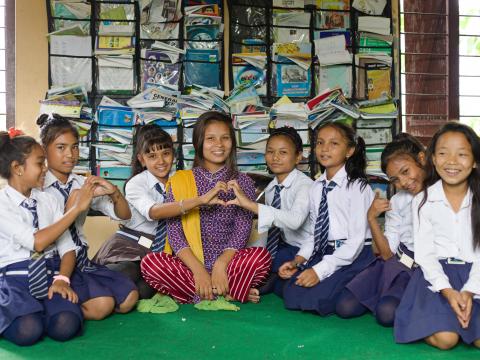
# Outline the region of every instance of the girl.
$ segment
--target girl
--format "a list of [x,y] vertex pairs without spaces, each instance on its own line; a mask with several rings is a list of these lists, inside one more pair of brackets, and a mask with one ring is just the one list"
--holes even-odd
[[423,339],[429,344],[441,349],[449,349],[455,346],[461,337],[465,343],[480,347],[480,303],[478,299],[480,295],[480,175],[479,171],[480,159],[480,140],[472,129],[465,125],[457,123],[447,123],[434,136],[427,151],[425,190],[416,196],[412,203],[413,219],[413,236],[416,261],[420,267],[420,271],[415,271],[407,287],[396,313],[394,326],[395,340],[400,343],[412,342]]
[[313,185],[310,191],[310,217],[315,251],[307,262],[299,265],[300,269],[286,284],[283,291],[284,300],[286,308],[314,311],[321,315],[325,315],[333,313],[340,294],[350,280],[374,260],[370,241],[371,235],[367,222],[366,215],[374,197],[373,192],[368,185],[365,171],[366,165],[365,144],[362,138],[356,136],[352,128],[339,122],[326,124],[317,131],[315,153],[318,161],[325,171]]
[[[40,138],[46,153],[48,167],[48,171],[45,178],[44,191],[53,195],[60,202],[65,204],[65,211],[69,208],[68,198],[73,196],[72,191],[79,188],[86,182],[92,181],[96,184],[94,198],[91,205],[92,209],[100,211],[116,220],[127,219],[131,216],[128,204],[118,189],[103,178],[92,176],[87,178],[71,173],[79,158],[79,136],[75,127],[66,119],[55,114],[53,116],[41,115],[36,122],[40,127]],[[134,283],[122,274],[112,271],[105,267],[91,262],[86,255],[88,247],[83,228],[88,212],[84,212],[76,219],[75,223],[69,230],[77,247],[77,269],[72,278],[72,284],[79,297],[83,313],[86,319],[100,320],[111,314],[114,309],[118,312],[125,313],[132,309],[139,297]]]
[[75,266],[75,246],[67,230],[81,212],[88,208],[93,195],[95,185],[91,182],[82,187],[71,209],[63,215],[62,206],[50,195],[35,189],[42,186],[46,171],[43,148],[33,138],[26,136],[10,137],[7,132],[0,132],[0,176],[8,180],[8,185],[0,191],[0,334],[6,339],[18,345],[32,345],[45,334],[58,341],[66,341],[77,335],[82,327],[83,319],[76,294],[70,286],[70,277]]
[[220,188],[216,187],[202,196],[180,202],[165,203],[165,189],[174,159],[173,142],[169,134],[156,125],[152,124],[141,127],[137,135],[137,141],[132,166],[132,176],[127,182],[125,188],[126,198],[130,205],[132,213],[131,219],[123,222],[116,234],[109,240],[103,244],[93,260],[114,270],[122,272],[135,282],[139,291],[139,295],[141,299],[151,298],[156,292],[142,278],[140,272],[140,260],[150,252],[163,252],[165,247],[164,243],[166,235],[166,218],[177,216],[181,215],[182,210],[187,211],[201,205],[214,204]]
[[214,111],[201,114],[194,128],[193,143],[195,150],[194,169],[186,171],[179,171],[170,179],[167,194],[167,202],[178,201],[182,208],[182,200],[205,194],[216,186],[221,189],[217,200],[225,205],[210,205],[188,211],[182,209],[182,215],[168,219],[168,242],[175,256],[164,253],[149,253],[141,262],[142,273],[147,283],[158,291],[172,296],[180,303],[198,302],[202,299],[211,300],[218,295],[244,302],[252,295],[257,300],[259,286],[267,276],[271,261],[269,254],[264,248],[257,247],[244,249],[250,234],[253,214],[234,205],[225,204],[234,197],[233,190],[227,186],[227,182],[235,179],[249,198],[253,199],[255,191],[253,181],[236,169],[236,146],[233,126],[230,119],[227,115]]
[[[374,313],[378,323],[384,326],[393,326],[395,311],[401,299],[414,269],[418,266],[414,264],[413,249],[411,204],[413,197],[423,189],[425,155],[422,144],[411,135],[402,133],[386,146],[381,157],[382,172],[386,173],[398,192],[392,197],[390,201],[376,197],[369,210],[367,216],[375,244],[381,255],[374,263],[354,278],[343,292],[338,303],[336,311],[339,316],[346,318],[362,315],[368,310]],[[385,211],[385,233],[382,232],[377,220],[378,216]]]
[[276,176],[265,189],[265,206],[249,199],[234,180],[229,183],[234,191],[236,198],[228,203],[237,205],[258,215],[258,231],[262,236],[255,245],[260,244],[266,247],[272,258],[272,274],[264,287],[260,289],[262,294],[269,292],[273,289],[278,296],[282,296],[283,281],[278,278],[289,279],[295,271],[297,265],[305,262],[313,250],[313,241],[306,242],[302,240],[311,240],[311,226],[308,219],[309,211],[309,191],[313,181],[296,168],[302,158],[303,150],[302,140],[295,129],[290,127],[282,127],[272,131],[266,146],[265,159],[269,169]]

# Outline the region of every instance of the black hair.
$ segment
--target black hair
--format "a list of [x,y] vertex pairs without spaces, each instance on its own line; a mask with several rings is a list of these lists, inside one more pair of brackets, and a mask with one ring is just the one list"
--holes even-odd
[[33,137],[23,135],[10,138],[9,132],[1,131],[0,134],[0,176],[8,180],[11,176],[11,164],[16,160],[20,165],[24,164],[26,159],[32,151],[35,146],[39,145]]
[[284,126],[284,127],[277,128],[272,130],[269,137],[267,141],[267,147],[269,142],[273,137],[282,136],[283,136],[287,138],[292,142],[297,153],[302,153],[303,151],[303,144],[302,140],[300,136],[295,128],[291,127]]
[[394,137],[393,141],[387,144],[384,149],[381,155],[381,167],[382,171],[386,174],[386,169],[389,162],[392,158],[403,155],[408,156],[414,160],[420,168],[423,168],[423,165],[420,160],[419,154],[425,151],[424,147],[417,138],[409,134],[405,133],[399,133]]
[[231,117],[224,113],[216,111],[208,111],[199,116],[193,130],[193,134],[192,138],[195,151],[194,163],[193,166],[202,166],[204,158],[203,151],[203,146],[205,139],[205,133],[208,125],[214,122],[220,122],[226,124],[228,128],[232,143],[232,148],[229,156],[226,161],[226,166],[231,172],[233,176],[237,172],[236,157],[236,139]]
[[131,169],[132,177],[140,173],[145,169],[138,158],[138,154],[145,154],[157,149],[173,149],[173,141],[170,135],[158,125],[152,124],[149,124],[142,126],[137,130],[136,137],[136,144],[132,160]]
[[50,145],[53,141],[61,135],[65,133],[70,132],[78,141],[79,135],[77,128],[66,118],[60,115],[54,113],[52,114],[42,114],[37,118],[36,123],[40,128],[40,139],[42,144],[45,148]]
[[356,135],[355,130],[350,126],[340,122],[328,122],[318,127],[315,136],[315,142],[317,142],[319,132],[325,128],[331,127],[339,131],[345,139],[349,148],[354,148],[353,154],[345,161],[345,168],[348,180],[347,187],[349,186],[357,180],[360,181],[362,190],[367,186],[368,182],[366,171],[367,162],[366,157],[366,148],[365,143],[362,137]]
[[449,132],[460,133],[464,135],[471,147],[475,165],[467,179],[468,185],[472,194],[471,221],[472,226],[473,246],[476,250],[480,245],[480,139],[471,127],[457,122],[448,122],[439,129],[433,136],[427,149],[426,158],[424,188],[424,195],[418,209],[418,213],[422,206],[426,203],[428,196],[428,187],[437,182],[440,178],[435,168],[433,161],[436,146],[440,137]]

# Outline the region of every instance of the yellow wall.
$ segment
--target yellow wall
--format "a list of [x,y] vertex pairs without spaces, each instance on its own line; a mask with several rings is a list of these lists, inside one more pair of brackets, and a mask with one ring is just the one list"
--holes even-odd
[[[48,45],[46,35],[48,31],[46,9],[46,2],[42,0],[16,0],[16,50],[16,127],[24,130],[27,134],[38,137],[38,130],[35,121],[39,111],[39,100],[44,98],[48,87]],[[117,224],[105,217],[88,217],[85,227],[86,234],[90,244],[90,255],[94,254],[102,242],[115,232]]]

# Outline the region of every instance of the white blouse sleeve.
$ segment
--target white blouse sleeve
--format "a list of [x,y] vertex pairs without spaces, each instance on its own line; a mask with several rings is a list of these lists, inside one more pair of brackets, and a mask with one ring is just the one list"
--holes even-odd
[[394,196],[390,202],[391,206],[391,210],[385,213],[385,228],[384,235],[387,239],[389,244],[390,250],[395,254],[400,244],[400,234],[402,223],[402,217],[400,213],[399,205]]
[[268,231],[273,225],[280,229],[284,229],[297,230],[303,225],[309,215],[309,196],[310,184],[300,184],[295,190],[294,197],[295,199],[291,209],[277,209],[271,206],[259,204],[258,223],[258,231],[261,233]]
[[150,208],[157,203],[152,197],[149,192],[146,186],[142,186],[135,181],[135,178],[129,181],[126,185],[125,191],[125,195],[126,199],[130,205],[134,207],[141,215],[149,221],[154,221],[154,219],[151,219],[149,215]]

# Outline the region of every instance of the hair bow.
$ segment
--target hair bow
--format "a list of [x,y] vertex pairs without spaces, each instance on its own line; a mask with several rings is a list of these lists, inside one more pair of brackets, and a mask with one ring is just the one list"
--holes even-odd
[[23,131],[19,129],[15,129],[14,127],[10,127],[8,130],[8,132],[10,139],[12,139],[18,136],[24,135]]

